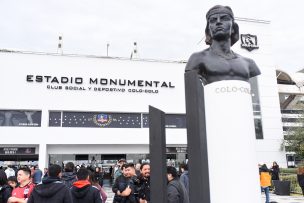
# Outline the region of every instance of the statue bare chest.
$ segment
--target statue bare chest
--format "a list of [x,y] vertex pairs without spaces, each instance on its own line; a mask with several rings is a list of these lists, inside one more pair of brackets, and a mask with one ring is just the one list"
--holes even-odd
[[243,77],[248,79],[250,73],[249,68],[249,63],[245,60],[242,58],[236,57],[238,58],[231,59],[227,59],[219,57],[208,57],[210,58],[205,57],[201,62],[199,66],[200,70],[201,73],[208,77],[209,76],[218,76],[223,75],[221,76],[227,75],[234,76]]

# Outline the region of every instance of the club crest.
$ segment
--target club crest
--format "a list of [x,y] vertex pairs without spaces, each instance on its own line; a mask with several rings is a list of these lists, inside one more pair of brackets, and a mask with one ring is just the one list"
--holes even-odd
[[93,122],[97,125],[101,127],[104,127],[110,125],[110,124],[112,121],[112,116],[107,114],[98,114],[93,117]]
[[249,51],[251,51],[255,49],[258,49],[259,47],[257,43],[257,37],[256,35],[246,34],[241,34],[241,47],[247,49]]

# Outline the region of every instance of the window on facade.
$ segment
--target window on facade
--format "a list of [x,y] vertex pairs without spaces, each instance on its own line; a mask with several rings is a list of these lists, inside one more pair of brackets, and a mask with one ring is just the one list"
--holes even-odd
[[61,120],[62,112],[58,111],[50,111],[49,114],[49,126],[52,127],[61,127]]
[[[186,115],[184,114],[166,114],[165,117],[165,127],[168,128],[186,128]],[[149,126],[149,115],[147,114],[143,114],[143,126],[144,128],[148,128]]]
[[258,84],[257,77],[254,77],[249,80],[251,87],[252,101],[253,105],[254,119],[255,129],[256,139],[263,139],[263,133],[262,120],[260,104],[259,93],[258,88]]

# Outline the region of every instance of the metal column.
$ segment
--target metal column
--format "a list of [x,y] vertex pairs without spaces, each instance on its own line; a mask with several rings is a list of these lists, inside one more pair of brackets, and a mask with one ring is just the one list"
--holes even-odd
[[208,166],[207,139],[206,134],[206,121],[205,114],[204,93],[204,89],[201,81],[196,71],[190,71],[185,73],[186,114],[187,132],[188,152],[189,180],[189,197],[191,203],[210,203],[209,173]]
[[149,146],[150,152],[150,164],[151,168],[150,181],[150,201],[153,203],[167,203],[167,179],[166,170],[167,172],[166,165],[166,146],[165,123],[165,113],[151,106],[149,106],[149,126],[150,142]]

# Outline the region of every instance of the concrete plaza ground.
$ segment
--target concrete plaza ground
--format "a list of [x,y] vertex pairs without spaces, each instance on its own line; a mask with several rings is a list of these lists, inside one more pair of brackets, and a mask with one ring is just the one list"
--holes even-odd
[[[270,193],[270,202],[285,203],[304,203],[304,197],[300,195],[283,196],[272,194],[274,193]],[[262,201],[260,202],[264,203],[265,201],[265,195],[263,192],[262,197]]]
[[[270,194],[270,200],[271,202],[284,203],[304,203],[304,197],[299,195],[295,196],[279,196],[274,194]],[[114,194],[112,192],[110,187],[105,187],[106,191],[108,195],[108,198],[106,203],[111,203],[113,202],[113,198]],[[261,198],[261,203],[264,203],[265,201],[265,195],[262,195]]]
[[[300,195],[282,196],[276,195],[272,193],[270,195],[270,202],[285,203],[304,203],[304,197]],[[114,195],[111,189],[111,187],[109,183],[107,181],[104,186],[105,189],[108,196],[107,202],[105,203],[112,203]],[[264,203],[265,201],[265,195],[263,192],[261,195],[261,203]]]

